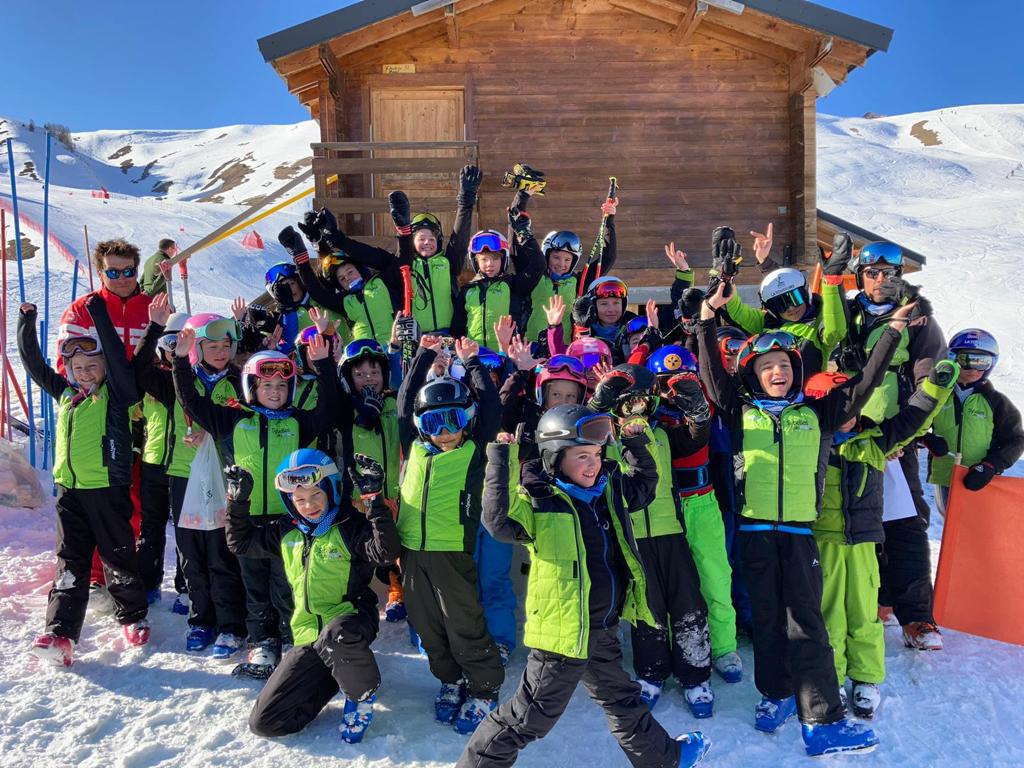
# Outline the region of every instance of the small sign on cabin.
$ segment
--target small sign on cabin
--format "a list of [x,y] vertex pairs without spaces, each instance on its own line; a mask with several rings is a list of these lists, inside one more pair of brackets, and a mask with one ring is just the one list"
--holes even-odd
[[416,65],[413,63],[406,63],[402,64],[382,64],[383,74],[414,74],[416,71]]

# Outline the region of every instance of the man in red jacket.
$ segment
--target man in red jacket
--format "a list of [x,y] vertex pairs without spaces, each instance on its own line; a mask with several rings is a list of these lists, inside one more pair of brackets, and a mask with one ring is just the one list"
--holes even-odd
[[[137,343],[141,340],[148,322],[148,307],[152,298],[141,291],[138,280],[140,254],[137,247],[122,238],[97,243],[93,255],[93,260],[102,284],[98,293],[105,300],[108,312],[117,332],[121,336],[128,359],[132,357]],[[85,307],[91,293],[79,298],[62,314],[58,334],[58,350],[65,338],[83,335],[94,335],[92,319]],[[138,461],[136,462],[131,492],[134,509],[131,522],[137,538],[140,530],[141,518],[139,495]],[[105,581],[98,555],[94,552],[91,581],[95,585],[103,585]],[[58,372],[64,373],[63,357],[57,356]]]

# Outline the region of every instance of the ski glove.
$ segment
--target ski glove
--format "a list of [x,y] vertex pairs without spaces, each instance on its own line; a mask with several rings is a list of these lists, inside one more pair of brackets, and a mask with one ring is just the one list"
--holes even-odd
[[613,370],[598,382],[593,395],[588,403],[589,407],[600,412],[610,412],[615,406],[620,398],[625,392],[636,384],[635,379],[627,371]]
[[302,221],[297,224],[298,228],[311,243],[318,243],[321,239],[321,234],[320,227],[317,220],[319,215],[317,211],[311,210],[305,213]]
[[379,418],[384,406],[384,399],[382,395],[370,387],[364,387],[362,391],[362,402],[367,413],[372,412],[375,417]]
[[709,404],[697,377],[691,374],[682,374],[674,378],[671,387],[673,405],[682,412],[685,418],[694,424],[701,425],[707,423],[711,416]]
[[252,475],[245,469],[237,465],[232,465],[225,470],[225,476],[227,480],[227,488],[226,490],[228,499],[235,502],[245,502],[249,500],[254,484]]
[[381,464],[372,458],[364,454],[357,453],[353,455],[354,465],[348,469],[349,474],[355,486],[359,489],[361,497],[365,499],[374,497],[380,494],[384,489],[385,472]]
[[282,230],[278,236],[278,241],[293,258],[296,263],[303,261],[308,261],[308,253],[306,245],[301,236],[290,225]]
[[589,328],[596,320],[596,306],[592,297],[587,294],[575,300],[572,310],[572,320],[575,326],[583,328]]
[[735,231],[730,227],[716,227],[712,235],[712,245],[713,267],[722,277],[731,277],[737,274],[741,260],[742,248],[740,244],[735,238]]
[[972,466],[964,478],[964,486],[971,491],[978,491],[987,486],[995,475],[995,468],[990,462],[982,462]]
[[833,276],[845,274],[852,255],[852,240],[848,234],[844,232],[839,232],[834,237],[831,257],[822,261],[823,271],[824,275]]
[[471,165],[463,166],[460,175],[460,191],[458,195],[457,203],[459,207],[472,207],[475,203],[477,198],[477,194],[483,178],[483,173],[479,167]]
[[390,207],[390,213],[396,228],[396,232],[400,235],[406,235],[411,234],[411,205],[408,197],[404,191],[393,191],[388,196]]
[[508,210],[510,224],[520,245],[525,245],[533,236],[531,229],[531,220],[529,214],[512,208]]
[[937,362],[928,376],[929,381],[939,387],[946,389],[950,388],[959,377],[960,369],[959,365],[953,361],[945,360]]
[[918,442],[926,448],[932,455],[937,457],[946,456],[949,452],[949,448],[947,440],[941,436],[934,433],[928,433],[919,438]]

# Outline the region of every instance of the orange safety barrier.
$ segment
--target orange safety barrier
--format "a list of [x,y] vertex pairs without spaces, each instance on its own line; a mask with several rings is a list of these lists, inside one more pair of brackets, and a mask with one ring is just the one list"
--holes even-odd
[[955,466],[951,485],[934,594],[934,616],[941,626],[1009,643],[1024,645],[1024,549],[1020,545],[1024,534],[1024,478],[996,477],[981,491],[972,492],[962,486],[967,467]]

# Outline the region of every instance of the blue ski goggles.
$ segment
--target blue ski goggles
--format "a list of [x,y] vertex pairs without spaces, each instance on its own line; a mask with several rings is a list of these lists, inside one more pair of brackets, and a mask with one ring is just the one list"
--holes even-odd
[[414,421],[419,432],[431,437],[439,435],[445,430],[453,434],[466,428],[474,415],[466,409],[455,407],[450,407],[429,411],[414,417]]
[[285,263],[281,263],[273,266],[265,273],[265,280],[266,284],[271,285],[281,280],[288,279],[298,279],[298,273],[296,268],[293,264]]
[[626,323],[625,330],[626,334],[629,335],[644,331],[648,328],[648,321],[646,317],[634,317]]
[[883,262],[893,266],[902,267],[904,263],[902,247],[890,242],[876,242],[865,245],[858,255],[857,267],[862,267],[874,265]]
[[474,236],[471,241],[470,248],[470,253],[480,253],[486,251],[497,253],[503,252],[507,253],[509,249],[508,242],[499,233],[492,231],[484,231]]
[[275,478],[275,488],[284,493],[293,493],[297,488],[302,487],[308,488],[318,486],[322,480],[337,474],[336,468],[314,465],[303,465],[298,467],[288,469],[279,473]]
[[499,353],[485,347],[481,347],[478,352],[478,358],[483,366],[491,370],[499,370],[505,367],[505,358]]

